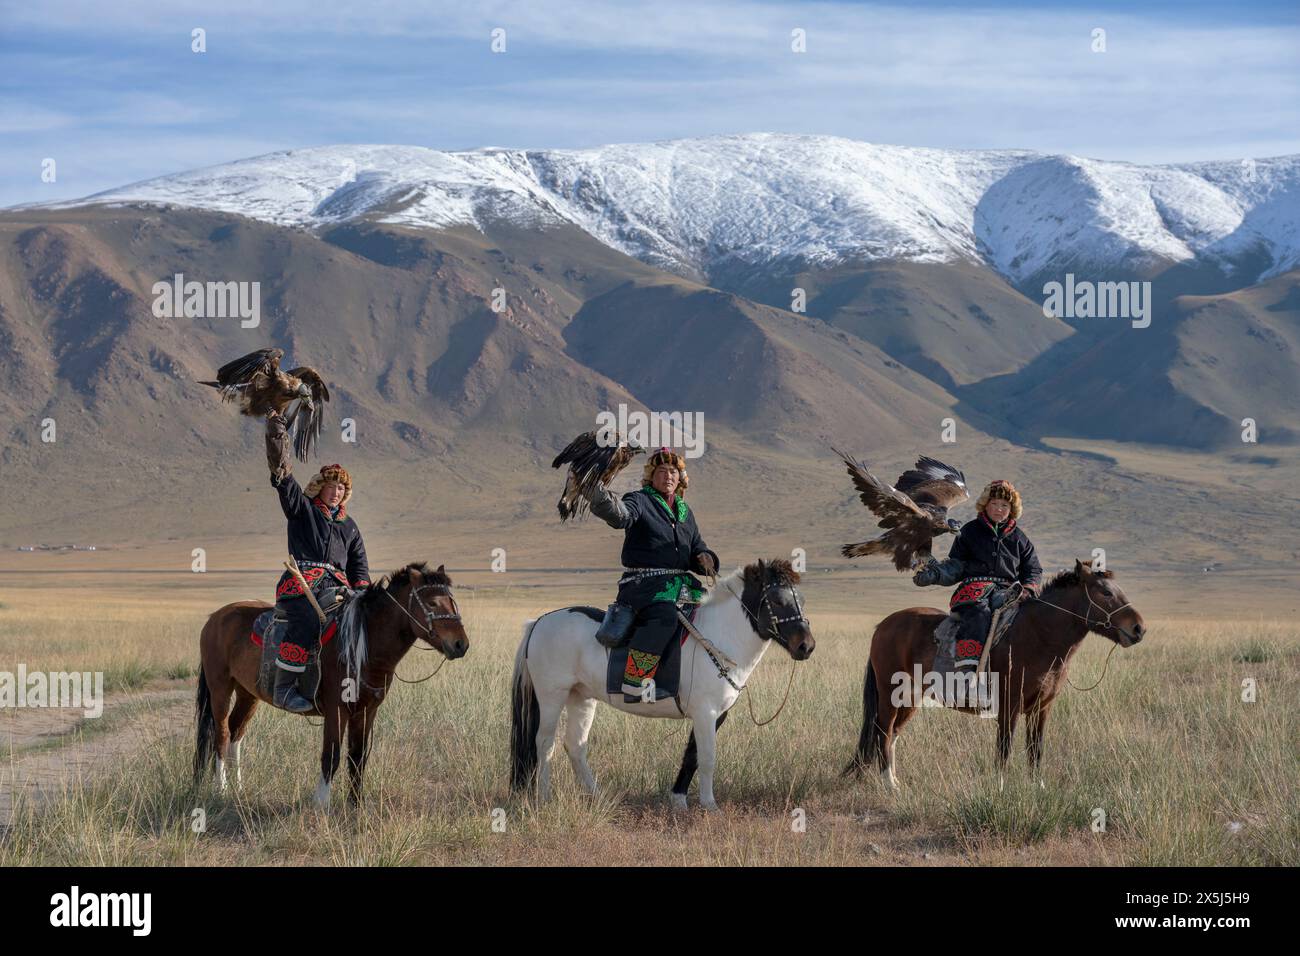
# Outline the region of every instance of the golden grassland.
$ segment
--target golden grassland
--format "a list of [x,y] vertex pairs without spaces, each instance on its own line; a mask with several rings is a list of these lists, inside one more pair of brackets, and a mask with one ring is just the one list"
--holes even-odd
[[[1232,620],[1148,613],[1149,639],[1113,655],[1105,681],[1091,693],[1068,689],[1057,702],[1047,733],[1044,790],[1027,778],[1021,730],[1003,788],[993,767],[993,723],[953,712],[925,711],[912,721],[897,746],[901,793],[892,796],[874,779],[841,779],[861,722],[860,684],[871,627],[898,602],[820,601],[814,584],[805,589],[818,647],[810,661],[796,665],[773,646],[749,690],[760,719],[778,706],[792,666],[797,667],[790,703],[773,725],[755,727],[742,700],[720,733],[716,789],[722,811],[672,814],[665,800],[687,739],[686,722],[642,720],[602,707],[592,732],[591,761],[602,790],[594,800],[579,793],[561,747],[555,755],[556,798],[543,808],[511,795],[506,784],[509,678],[524,619],[550,607],[592,599],[593,584],[461,592],[472,651],[425,684],[397,685],[379,713],[363,808],[351,810],[340,774],[331,813],[319,813],[309,801],[318,773],[320,731],[303,719],[260,707],[243,748],[243,788],[222,793],[191,785],[192,707],[198,632],[207,613],[225,601],[268,589],[234,577],[213,586],[136,578],[56,587],[50,579],[8,588],[0,595],[0,669],[103,670],[110,699],[104,717],[32,746],[15,746],[0,763],[0,788],[12,785],[25,761],[110,747],[107,764],[40,791],[13,792],[11,822],[0,830],[0,865],[495,864],[831,865],[988,864],[1295,865],[1300,862],[1300,706],[1300,626],[1265,618]],[[1086,687],[1098,678],[1110,643],[1090,635],[1071,670],[1075,684]],[[429,673],[438,655],[413,651],[400,672],[409,679]],[[33,712],[0,713],[0,732]],[[1247,678],[1258,686],[1254,703],[1241,700]]]

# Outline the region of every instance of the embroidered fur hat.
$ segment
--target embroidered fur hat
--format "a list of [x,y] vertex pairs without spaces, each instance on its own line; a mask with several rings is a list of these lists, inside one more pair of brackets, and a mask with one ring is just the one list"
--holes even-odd
[[679,483],[676,490],[676,494],[685,494],[689,481],[683,457],[666,447],[662,447],[650,455],[643,469],[642,485],[649,485],[655,469],[660,465],[668,465],[676,469],[679,475]]
[[339,464],[330,464],[322,467],[318,473],[310,480],[305,489],[305,494],[310,498],[316,497],[327,482],[336,481],[344,486],[345,492],[340,504],[346,506],[352,495],[352,481],[348,472]]
[[1013,485],[1008,481],[999,479],[991,482],[987,485],[977,501],[977,512],[982,514],[989,501],[994,498],[999,498],[1009,502],[1011,511],[1009,516],[1013,519],[1019,519],[1022,513],[1022,503],[1020,495]]

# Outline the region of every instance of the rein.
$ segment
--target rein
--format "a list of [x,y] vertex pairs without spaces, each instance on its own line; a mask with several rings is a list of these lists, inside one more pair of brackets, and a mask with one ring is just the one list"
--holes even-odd
[[[414,599],[425,614],[426,622],[422,623],[384,587],[383,592],[413,623],[425,632],[423,639],[431,645],[429,649],[440,650],[431,640],[433,620],[449,620],[460,621],[461,617],[449,587],[442,585],[425,585],[412,591],[407,603]],[[452,599],[453,613],[436,612],[425,604],[418,593],[423,590],[436,590]],[[449,659],[443,652],[443,658],[431,673],[417,680],[406,680],[394,671],[392,676],[401,682],[409,684],[420,684],[437,675]]]
[[[1088,616],[1082,615],[1036,596],[1032,599],[1085,622],[1088,627],[1121,630],[1110,621],[1113,615],[1131,606],[1131,601],[1109,612],[1105,612],[1105,622],[1094,621]],[[1084,688],[1074,685],[1066,672],[1065,679],[1071,688],[1085,692],[1096,689],[1102,682],[1107,674],[1111,656],[1119,645],[1113,641],[1104,663],[1102,674],[1094,684]],[[1089,609],[1104,610],[1093,600],[1086,584],[1082,584],[1082,589],[1089,603]]]
[[[800,601],[797,589],[791,586],[791,590],[794,597],[794,615],[782,618],[777,616],[771,605],[768,594],[771,589],[780,585],[770,584],[764,587],[761,600],[761,605],[767,607],[772,636],[781,646],[789,650],[788,643],[780,636],[779,624],[794,621],[809,624]],[[761,727],[771,723],[782,713],[789,699],[798,662],[792,659],[790,674],[783,699],[775,712],[767,720],[759,721],[755,715],[752,693],[747,699],[749,714],[755,726]],[[723,586],[736,598],[741,607],[754,623],[756,631],[761,634],[758,618],[745,606],[743,599],[732,590],[728,584]]]

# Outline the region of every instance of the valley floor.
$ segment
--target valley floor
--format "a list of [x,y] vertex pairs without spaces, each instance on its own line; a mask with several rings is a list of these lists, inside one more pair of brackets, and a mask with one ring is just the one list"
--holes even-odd
[[[261,708],[244,745],[244,787],[224,794],[190,785],[197,633],[208,612],[226,601],[268,589],[235,576],[201,583],[131,577],[109,587],[94,579],[6,576],[0,603],[0,669],[103,670],[108,704],[98,721],[52,711],[0,709],[0,865],[470,864],[673,865],[1205,864],[1294,865],[1300,863],[1299,760],[1300,627],[1276,614],[1226,614],[1223,605],[1145,610],[1151,632],[1144,644],[1114,654],[1106,678],[1094,692],[1065,691],[1047,733],[1044,791],[1028,781],[1020,738],[1003,790],[992,767],[993,729],[988,721],[932,710],[915,718],[897,747],[901,794],[891,796],[873,779],[841,779],[861,722],[860,685],[870,626],[900,602],[810,578],[805,588],[818,647],[810,662],[794,665],[774,648],[749,689],[760,719],[778,706],[792,666],[796,669],[790,703],[773,725],[754,727],[745,700],[719,735],[718,814],[669,812],[665,799],[688,735],[686,723],[638,720],[602,707],[593,729],[591,761],[604,792],[593,800],[579,794],[562,750],[555,755],[556,800],[540,809],[510,795],[507,785],[509,675],[523,620],[552,606],[600,600],[590,576],[515,588],[483,583],[460,591],[472,651],[426,684],[398,685],[379,713],[364,810],[351,812],[338,786],[330,814],[318,813],[309,802],[318,767],[319,732],[304,720]],[[1081,688],[1097,680],[1109,644],[1090,636],[1070,673]],[[402,665],[408,680],[428,673],[431,655],[417,654]],[[1254,681],[1256,698],[1243,702],[1243,681]]]

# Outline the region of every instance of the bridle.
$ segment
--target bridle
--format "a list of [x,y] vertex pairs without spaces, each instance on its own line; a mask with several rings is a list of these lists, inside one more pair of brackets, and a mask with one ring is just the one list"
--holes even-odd
[[[766,608],[770,632],[765,638],[774,640],[789,652],[789,642],[780,634],[779,627],[783,623],[798,622],[809,626],[810,622],[803,611],[803,607],[797,588],[785,582],[774,582],[764,585],[759,604],[760,614]],[[770,592],[788,586],[794,599],[793,614],[782,617],[777,615],[770,598]],[[736,597],[742,608],[753,622],[756,631],[761,637],[765,636],[758,616],[749,610],[741,596],[736,594],[729,585],[724,585],[729,592]]]
[[[1132,606],[1130,601],[1108,612],[1099,604],[1093,600],[1086,582],[1081,582],[1083,591],[1089,604],[1089,611],[1087,615],[1081,615],[1035,595],[1034,600],[1047,605],[1070,615],[1085,622],[1088,627],[1106,630],[1114,629],[1131,640],[1133,636],[1118,625],[1113,623],[1112,619],[1114,615]],[[1094,608],[1105,616],[1105,621],[1095,621],[1091,619],[1091,612]]]
[[[434,621],[445,621],[462,622],[462,617],[449,585],[426,584],[412,590],[408,597],[407,606],[403,606],[385,587],[382,592],[418,627],[425,632],[422,638],[430,647],[443,653],[445,659],[429,677],[437,673],[448,657],[432,640]],[[452,609],[450,613],[442,611],[435,605],[432,609],[421,598],[421,592],[430,591],[448,598]],[[417,603],[425,619],[423,623],[413,615],[409,609],[412,600]],[[417,681],[406,681],[399,677],[398,679],[408,683],[420,683],[430,678],[423,678]]]

